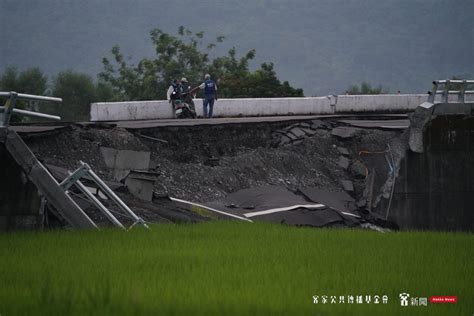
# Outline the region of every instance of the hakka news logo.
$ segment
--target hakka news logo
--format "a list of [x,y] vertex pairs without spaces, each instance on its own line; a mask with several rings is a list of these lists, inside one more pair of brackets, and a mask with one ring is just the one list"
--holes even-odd
[[[400,293],[399,296],[400,300],[400,304],[402,307],[413,306],[427,306],[428,304],[428,298],[426,297],[411,297],[409,293]],[[457,303],[457,296],[431,296],[429,299],[429,303],[432,304],[449,303],[453,303],[453,304]]]
[[[358,295],[313,295],[313,304],[332,305],[346,304],[353,305],[376,305],[378,304],[385,305],[389,303],[389,295]],[[409,307],[427,307],[428,303],[433,304],[449,303],[453,304],[457,303],[458,299],[457,296],[438,296],[424,297],[419,297],[413,296],[405,292],[399,293],[400,306],[404,308]]]
[[458,302],[457,296],[431,296],[429,300],[431,304],[449,303],[454,304]]
[[401,306],[408,306],[408,299],[410,296],[410,294],[406,293],[401,293],[400,295],[399,293],[400,301]]

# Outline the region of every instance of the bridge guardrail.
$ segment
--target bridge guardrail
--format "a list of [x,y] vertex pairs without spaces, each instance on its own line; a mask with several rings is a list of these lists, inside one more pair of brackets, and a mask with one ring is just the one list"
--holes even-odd
[[42,101],[55,102],[59,103],[63,101],[61,98],[42,96],[27,94],[23,94],[12,91],[10,92],[0,92],[0,98],[7,98],[6,104],[0,107],[0,127],[8,127],[10,122],[11,116],[14,113],[35,117],[44,118],[54,120],[61,120],[61,117],[53,115],[37,112],[25,110],[17,109],[15,107],[17,100],[38,101]]

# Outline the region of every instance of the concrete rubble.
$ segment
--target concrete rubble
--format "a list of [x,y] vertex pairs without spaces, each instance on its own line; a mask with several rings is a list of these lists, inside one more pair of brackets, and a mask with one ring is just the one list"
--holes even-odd
[[[397,228],[399,197],[403,194],[394,180],[405,172],[408,147],[409,130],[402,128],[389,128],[391,117],[380,117],[375,124],[367,120],[361,125],[356,122],[334,118],[303,120],[268,121],[244,123],[202,125],[197,124],[176,126],[169,124],[136,128],[131,122],[128,128],[119,128],[111,124],[69,124],[60,129],[18,128],[21,136],[38,161],[42,162],[57,181],[61,181],[69,171],[76,170],[79,161],[87,162],[139,216],[150,222],[197,222],[230,217],[189,203],[176,202],[181,199],[241,216],[246,214],[301,205],[314,204],[309,207],[297,207],[290,210],[251,216],[250,219],[284,223],[290,225],[322,227],[362,227],[380,230]],[[259,200],[260,205],[233,200],[244,193],[252,197],[263,188],[281,190],[279,194],[269,194],[266,200]],[[107,220],[86,201],[76,198],[74,200],[94,222],[107,226]],[[52,218],[56,215],[48,212],[50,219],[41,221],[66,225],[67,221]],[[21,163],[31,169],[35,162],[27,160]],[[410,227],[410,222],[405,222],[404,227]],[[20,160],[28,156],[20,155]],[[322,204],[320,208],[313,207]]]
[[[227,197],[231,193],[244,189],[265,186],[281,186],[291,190],[306,187],[323,188],[329,192],[348,192],[354,196],[355,201],[363,198],[364,179],[352,176],[352,165],[358,161],[353,153],[357,153],[360,144],[345,143],[346,138],[334,137],[332,132],[340,126],[335,120],[311,120],[297,123],[287,122],[257,123],[228,126],[191,126],[142,129],[138,132],[104,124],[96,125],[71,125],[58,129],[20,129],[27,144],[44,164],[59,183],[67,176],[67,172],[75,169],[79,161],[86,161],[102,177],[109,180],[108,184],[126,201],[131,204],[137,214],[149,221],[163,222],[170,221],[199,221],[208,220],[217,217],[207,211],[197,215],[191,206],[179,205],[166,197],[170,196],[190,201],[206,203]],[[93,205],[79,198],[73,199],[94,221],[103,225],[107,222],[103,215],[93,209]],[[358,135],[374,135],[382,144],[401,132],[385,131],[369,131],[357,130]],[[305,226],[304,220],[295,218],[285,222]],[[94,191],[94,186],[85,179],[85,183]],[[321,212],[317,214],[322,221],[324,217]],[[103,204],[108,203],[102,195]],[[326,226],[320,223],[317,227]]]

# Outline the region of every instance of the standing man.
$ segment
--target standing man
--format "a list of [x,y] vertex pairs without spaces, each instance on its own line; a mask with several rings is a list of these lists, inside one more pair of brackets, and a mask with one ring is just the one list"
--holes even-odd
[[[204,78],[205,80],[199,87],[200,89],[204,89],[203,109],[203,113],[205,118],[212,118],[213,114],[213,109],[214,101],[217,100],[217,87],[216,83],[212,80],[210,75],[206,74]],[[208,111],[208,107],[209,105],[209,109]]]

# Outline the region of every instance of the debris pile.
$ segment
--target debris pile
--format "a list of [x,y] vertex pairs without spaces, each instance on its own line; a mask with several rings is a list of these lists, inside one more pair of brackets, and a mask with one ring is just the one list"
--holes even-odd
[[[304,200],[325,205],[325,210],[309,210],[302,208],[291,212],[288,219],[285,214],[266,215],[260,218],[295,225],[328,226],[358,226],[369,219],[383,195],[382,188],[390,176],[391,169],[383,154],[376,158],[364,152],[386,152],[387,145],[403,138],[403,131],[393,130],[367,129],[349,126],[336,120],[325,119],[301,122],[255,123],[237,126],[167,126],[137,131],[105,126],[89,126],[72,125],[67,128],[46,133],[23,134],[26,142],[41,161],[49,165],[70,170],[77,168],[79,160],[86,161],[103,178],[121,184],[121,188],[117,188],[121,197],[130,204],[138,214],[148,221],[198,221],[210,219],[209,214],[194,216],[191,208],[178,207],[168,200],[167,196],[205,204],[225,199],[242,190],[257,190],[261,187],[278,187],[295,193]],[[350,212],[361,219],[354,222],[354,216],[344,215],[342,210],[317,199],[310,198],[302,192],[309,189],[342,194],[352,200]],[[154,182],[153,198],[143,199],[150,196],[149,181]],[[235,208],[228,213],[235,213]],[[100,221],[100,214],[95,215]]]

